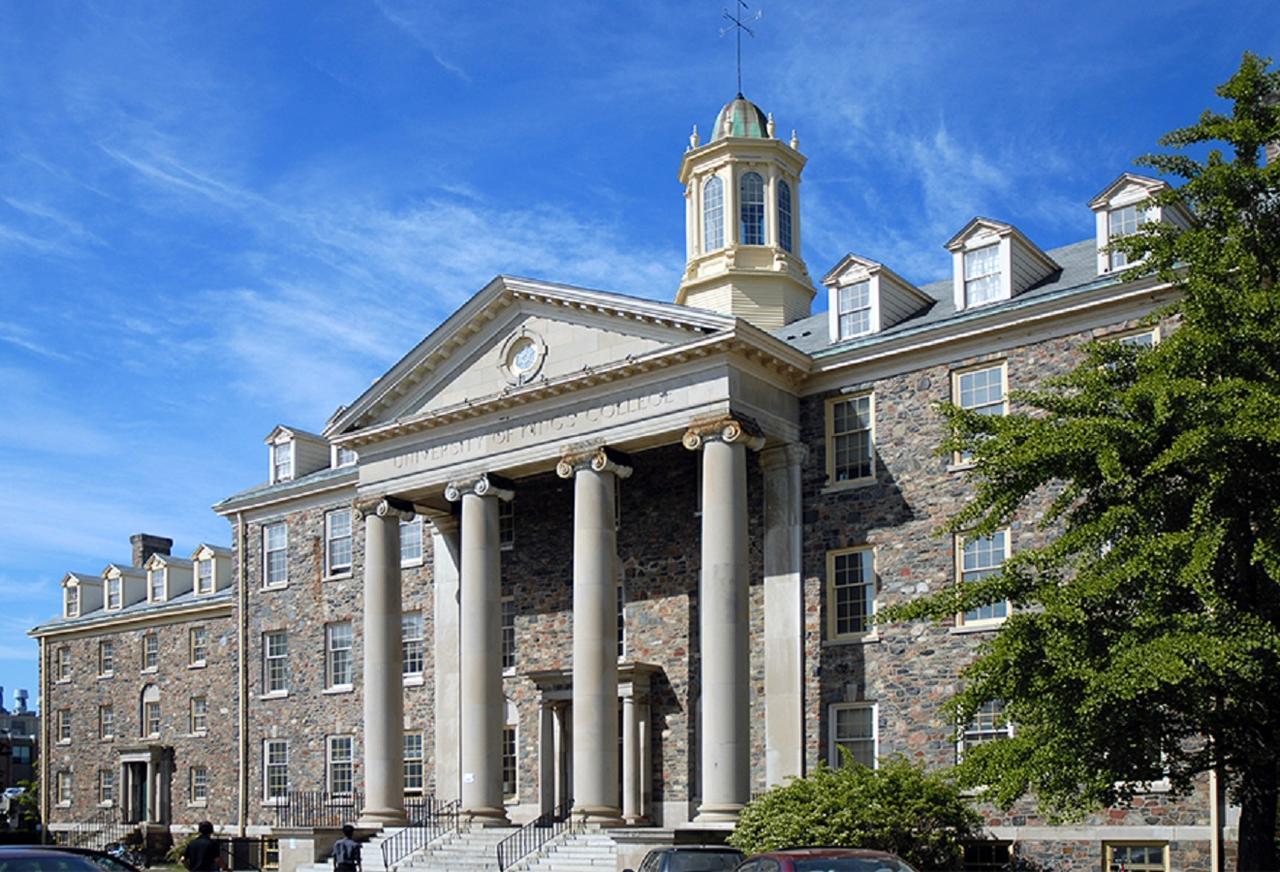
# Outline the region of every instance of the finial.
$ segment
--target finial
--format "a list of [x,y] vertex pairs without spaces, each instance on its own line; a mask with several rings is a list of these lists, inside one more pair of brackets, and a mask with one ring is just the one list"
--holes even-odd
[[722,136],[727,137],[731,137],[733,132],[732,123],[732,112],[725,114],[723,125]]
[[[727,10],[723,10],[723,17],[732,24],[721,29],[720,33],[722,37],[732,30],[736,32],[736,47],[738,98],[742,98],[742,87],[741,36],[744,31],[750,36],[754,38],[754,31],[744,22],[743,11],[749,8],[745,0],[737,0],[735,7],[735,14],[731,15]],[[763,13],[758,9],[754,15],[746,20],[751,21],[759,20]]]
[[794,128],[791,133],[790,143],[790,147],[794,150],[798,150],[798,136]]
[[772,113],[770,112],[767,117],[767,135],[771,140],[775,135],[775,122]]
[[691,149],[699,147],[700,141],[697,126],[698,125],[694,124],[692,130],[689,141]]

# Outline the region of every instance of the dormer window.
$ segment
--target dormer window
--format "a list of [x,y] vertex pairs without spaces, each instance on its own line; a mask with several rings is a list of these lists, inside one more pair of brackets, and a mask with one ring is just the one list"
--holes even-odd
[[1152,199],[1169,190],[1169,185],[1161,180],[1132,173],[1122,173],[1089,203],[1096,217],[1097,271],[1101,275],[1125,269],[1134,263],[1125,252],[1112,250],[1112,246],[1116,241],[1140,232],[1145,223],[1160,221],[1179,228],[1190,227],[1193,218],[1183,207],[1175,203],[1158,204]]
[[708,253],[724,247],[723,181],[717,176],[712,176],[703,187],[703,252]]
[[117,610],[121,608],[122,604],[122,579],[118,577],[106,579],[106,608],[109,610]]
[[764,218],[764,184],[762,176],[755,172],[747,172],[740,179],[740,245],[765,245]]
[[293,442],[285,442],[272,445],[272,452],[273,482],[289,481],[293,476]]
[[161,567],[155,567],[149,573],[150,598],[152,602],[163,602],[166,598],[165,569]]
[[964,274],[965,304],[966,308],[991,302],[1001,297],[1001,282],[999,248],[999,244],[993,244],[964,253]]
[[215,584],[214,577],[215,561],[212,558],[196,561],[196,594],[199,595],[213,593]]
[[[1110,210],[1108,214],[1108,240],[1110,244],[1121,238],[1135,234],[1141,225],[1148,221],[1148,212],[1135,204]],[[1113,250],[1109,252],[1110,266],[1112,270],[1122,269],[1130,264],[1127,253],[1119,250]]]
[[338,446],[335,450],[335,466],[340,468],[355,465],[358,460],[358,453],[353,449],[342,446]]
[[67,585],[64,591],[64,616],[70,618],[78,617],[80,608],[79,595],[79,588],[75,585]]
[[792,252],[793,248],[792,231],[792,210],[790,185],[784,180],[779,180],[777,184],[777,212],[779,245],[787,252]]
[[839,329],[839,339],[845,339],[862,335],[872,331],[872,305],[871,282],[869,279],[844,287],[837,288],[837,309]]

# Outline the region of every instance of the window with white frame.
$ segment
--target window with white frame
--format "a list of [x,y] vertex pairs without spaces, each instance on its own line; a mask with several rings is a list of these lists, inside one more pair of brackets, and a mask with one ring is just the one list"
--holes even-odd
[[516,801],[518,795],[518,769],[517,764],[518,732],[518,713],[516,707],[508,699],[505,703],[505,721],[502,737],[501,770],[504,800],[508,802]]
[[[1004,361],[996,364],[961,370],[953,372],[953,398],[959,407],[984,415],[1003,416],[1007,413],[1005,380],[1007,375]],[[972,462],[972,451],[956,452],[954,459],[955,464],[966,464]]]
[[981,744],[1007,738],[1012,735],[1012,726],[1005,717],[1005,703],[1001,700],[991,700],[983,704],[961,732],[959,754],[962,760],[965,751]]
[[214,592],[215,586],[215,562],[213,558],[197,560],[196,571],[196,593],[201,595]]
[[263,752],[264,799],[268,801],[279,801],[287,798],[289,786],[289,775],[288,771],[289,757],[287,739],[268,739],[264,741]]
[[56,721],[57,734],[59,743],[70,743],[72,736],[72,714],[70,709],[58,709]]
[[421,676],[424,670],[425,654],[425,626],[424,615],[420,610],[402,614],[402,673],[406,676]]
[[793,251],[792,228],[792,207],[791,186],[784,180],[779,180],[777,184],[777,204],[778,238],[780,247],[789,252]]
[[626,611],[626,588],[623,582],[619,581],[616,587],[617,609],[617,656],[621,658],[625,657],[627,652]]
[[875,593],[874,550],[865,546],[830,552],[828,558],[827,597],[828,639],[835,640],[862,636],[871,630]]
[[189,770],[189,792],[190,802],[202,804],[207,802],[208,796],[208,770],[206,766],[192,766]]
[[1159,330],[1155,327],[1150,327],[1128,332],[1114,337],[1114,341],[1121,345],[1142,348],[1152,348],[1159,342]]
[[284,585],[288,582],[287,527],[285,522],[281,521],[268,524],[263,527],[263,584],[268,587]]
[[857,396],[836,398],[828,401],[826,408],[827,440],[826,438],[828,484],[870,481],[874,479],[874,396],[869,393]]
[[841,703],[830,706],[830,739],[829,762],[830,766],[840,766],[843,762],[842,749],[846,749],[854,761],[869,768],[876,768],[878,755],[877,740],[877,706],[873,703]]
[[1001,275],[999,247],[997,243],[966,251],[963,256],[965,303],[966,308],[991,302],[1001,297]]
[[[1141,226],[1149,220],[1147,210],[1136,203],[1112,209],[1108,213],[1108,242],[1113,243],[1122,238],[1136,234]],[[1109,256],[1110,269],[1115,270],[1121,269],[1131,264],[1126,252],[1118,250],[1111,250]]]
[[206,664],[208,653],[208,631],[205,626],[192,627],[189,632],[189,664],[195,666]]
[[70,681],[72,676],[71,651],[70,646],[60,646],[56,651],[56,671],[57,681],[62,682]]
[[144,634],[142,641],[142,669],[145,671],[155,671],[158,667],[159,645],[159,641],[157,633],[153,632],[148,632]]
[[353,788],[353,736],[329,736],[327,744],[327,777],[328,791],[330,795],[351,795]]
[[358,461],[358,455],[355,450],[344,446],[338,446],[335,451],[335,465],[338,467],[343,467],[355,465]]
[[114,674],[114,642],[111,640],[100,640],[98,647],[98,672],[101,677]]
[[59,770],[55,776],[55,788],[58,806],[69,806],[72,801],[72,776],[69,770]]
[[263,636],[263,680],[264,692],[270,694],[288,692],[288,647],[287,632],[283,630],[265,632]]
[[98,778],[98,801],[100,805],[109,805],[114,804],[115,798],[115,773],[113,769],[99,769]]
[[873,330],[871,284],[870,279],[837,288],[836,295],[838,339],[846,339],[867,334]]
[[160,702],[157,700],[150,700],[143,703],[143,715],[144,735],[153,737],[160,735],[161,723],[161,717]]
[[79,617],[79,585],[69,584],[64,589],[64,616],[68,618]]
[[748,172],[742,175],[739,185],[740,236],[739,243],[743,245],[765,245],[764,216],[764,184],[762,175],[755,172]]
[[114,710],[111,704],[99,705],[98,716],[98,733],[100,739],[110,739],[114,737]]
[[[958,580],[960,584],[972,583],[1000,572],[1009,552],[1009,529],[1003,529],[985,537],[957,537],[958,567]],[[1008,601],[1001,600],[971,608],[960,615],[958,623],[962,625],[979,625],[997,623],[1004,620],[1008,614]]]
[[708,253],[724,247],[724,205],[723,182],[719,176],[713,176],[705,182],[702,193],[703,203],[703,252]]
[[353,655],[352,650],[353,634],[351,621],[328,623],[325,628],[326,646],[326,687],[330,689],[349,688],[353,685]]
[[284,442],[272,445],[273,482],[287,481],[293,477],[293,442]]
[[419,794],[424,791],[424,738],[422,732],[406,732],[404,736],[403,761],[404,779],[404,789],[406,793]]
[[423,558],[423,548],[424,526],[421,517],[416,517],[411,520],[400,522],[400,534],[401,566],[410,566],[420,564]]
[[352,511],[348,508],[329,511],[325,515],[326,565],[326,575],[336,575],[350,572],[352,565]]
[[166,598],[165,571],[164,567],[156,567],[149,571],[150,598],[151,602],[163,602]]
[[514,598],[510,596],[503,596],[501,602],[501,658],[503,670],[514,669],[516,662],[515,612]]
[[499,500],[499,542],[501,550],[510,550],[514,548],[515,531],[514,520],[514,500]]
[[122,604],[122,580],[117,577],[113,578],[108,578],[105,583],[106,587],[106,606],[107,610],[117,610],[121,608]]
[[207,697],[201,695],[192,697],[190,701],[190,727],[189,732],[194,735],[207,733],[208,715],[208,708]]
[[1169,869],[1168,844],[1163,842],[1151,842],[1147,843],[1104,843],[1105,869],[1109,872],[1165,872]]

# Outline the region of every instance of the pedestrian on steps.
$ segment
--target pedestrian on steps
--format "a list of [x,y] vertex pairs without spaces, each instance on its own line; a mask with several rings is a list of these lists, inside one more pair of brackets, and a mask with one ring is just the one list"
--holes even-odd
[[347,824],[342,827],[343,837],[335,842],[331,854],[335,872],[362,872],[361,845],[353,839],[354,829],[351,824]]

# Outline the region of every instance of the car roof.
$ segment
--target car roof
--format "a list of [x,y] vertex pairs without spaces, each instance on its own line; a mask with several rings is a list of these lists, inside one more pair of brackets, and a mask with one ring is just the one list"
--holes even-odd
[[664,852],[706,852],[729,853],[735,853],[742,854],[740,850],[727,845],[679,845],[658,849]]
[[878,850],[835,847],[799,847],[795,848],[786,848],[775,851],[762,853],[754,856],[762,858],[815,857],[834,857],[897,858],[894,854]]

